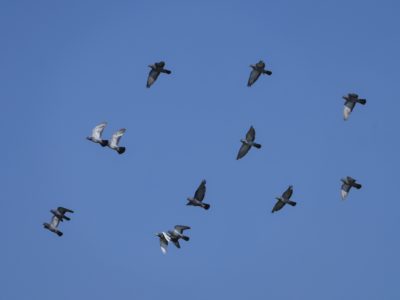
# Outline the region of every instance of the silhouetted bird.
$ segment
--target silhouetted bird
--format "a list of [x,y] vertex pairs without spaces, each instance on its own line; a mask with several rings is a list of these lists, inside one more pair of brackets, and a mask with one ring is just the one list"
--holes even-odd
[[359,104],[365,105],[367,101],[365,100],[367,99],[359,99],[357,94],[353,93],[349,93],[347,96],[343,96],[343,98],[345,101],[343,114],[344,116],[344,120],[346,120],[348,119],[356,104],[357,103],[361,103]]
[[246,138],[241,140],[242,145],[238,152],[237,159],[238,160],[245,156],[247,154],[251,147],[255,147],[258,149],[262,148],[261,147],[261,145],[254,142],[255,138],[255,130],[252,125],[246,134]]
[[361,189],[362,185],[357,183],[355,179],[349,176],[345,176],[347,177],[341,179],[342,183],[341,190],[341,196],[343,200],[345,200],[351,188],[353,187],[357,189]]
[[127,129],[123,128],[113,134],[111,140],[109,141],[108,142],[107,146],[112,149],[116,151],[120,154],[123,154],[127,148],[118,146],[119,142],[121,138],[124,134],[126,130]]
[[65,220],[69,221],[71,219],[64,214],[68,213],[66,212],[73,213],[73,211],[69,209],[63,207],[59,207],[55,210],[52,209],[50,212],[53,214],[50,225],[49,223],[43,223],[44,228],[45,228],[52,232],[57,234],[58,236],[62,236],[63,234],[58,228],[59,222]]
[[265,65],[264,61],[260,60],[257,64],[249,66],[252,68],[248,82],[247,86],[249,87],[251,86],[257,81],[261,74],[273,75],[272,74],[272,72],[268,70],[265,70]]
[[272,214],[273,213],[280,210],[287,204],[291,205],[292,206],[296,206],[297,203],[293,201],[290,200],[291,197],[293,193],[293,187],[290,185],[287,189],[282,195],[281,197],[276,197],[277,201],[275,205],[272,210]]
[[151,69],[148,76],[146,87],[149,88],[157,79],[160,74],[160,73],[171,74],[171,71],[166,69],[164,69],[165,63],[164,61],[159,61],[161,62],[157,62],[152,65],[148,65]]
[[203,180],[197,189],[193,198],[187,198],[188,202],[187,205],[194,206],[199,206],[207,210],[210,208],[210,205],[202,202],[205,196],[206,188],[206,180]]
[[87,137],[87,139],[95,143],[97,143],[104,147],[108,144],[108,141],[102,139],[102,134],[104,130],[107,125],[107,122],[103,122],[95,127],[92,131],[92,135]]

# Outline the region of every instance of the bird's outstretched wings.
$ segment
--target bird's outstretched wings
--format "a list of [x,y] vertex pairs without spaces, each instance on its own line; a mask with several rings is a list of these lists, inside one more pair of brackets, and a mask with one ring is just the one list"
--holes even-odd
[[53,216],[51,220],[51,225],[52,227],[57,228],[60,222],[60,220],[57,216]]
[[286,200],[289,200],[293,193],[293,186],[289,186],[286,191],[282,194],[282,198]]
[[351,186],[350,184],[344,182],[341,187],[341,196],[343,200],[346,198],[350,190]]
[[146,86],[149,88],[157,79],[160,73],[159,71],[152,69],[151,69],[149,73]]
[[97,140],[100,140],[101,138],[102,133],[107,125],[107,122],[104,122],[100,124],[95,127],[92,131],[92,137]]
[[252,142],[255,140],[256,133],[255,132],[255,128],[254,130],[253,126],[251,126],[246,135],[246,139],[247,141]]
[[247,154],[251,147],[250,145],[243,143],[242,144],[240,148],[237,156],[237,160],[241,159],[243,157]]
[[164,233],[162,233],[159,238],[160,238],[160,247],[163,254],[166,254],[167,253],[168,243],[167,235]]
[[191,227],[183,225],[177,225],[173,228],[175,228],[175,230],[181,234],[182,234],[184,230],[191,229]]
[[203,180],[197,189],[195,193],[194,198],[199,201],[203,201],[204,197],[205,197],[206,187],[206,182],[207,181]]
[[66,212],[73,213],[74,213],[74,211],[67,208],[62,207],[58,207],[57,209],[61,214],[65,214]]
[[276,212],[277,211],[278,211],[284,207],[285,203],[279,200],[278,200],[274,206],[272,210],[272,213]]
[[347,120],[349,117],[351,113],[354,108],[356,103],[355,102],[347,101],[346,101],[344,106],[343,115],[345,120]]
[[119,142],[121,138],[124,134],[126,130],[127,129],[123,128],[121,129],[112,135],[111,141],[110,144],[111,147],[117,147]]
[[254,69],[253,69],[250,74],[248,81],[248,84],[247,84],[249,87],[253,85],[257,80],[261,74],[262,73],[258,71]]

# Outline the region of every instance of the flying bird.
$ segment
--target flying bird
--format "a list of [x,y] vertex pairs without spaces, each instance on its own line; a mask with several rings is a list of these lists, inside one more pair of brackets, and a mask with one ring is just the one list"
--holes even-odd
[[171,74],[171,71],[164,68],[165,64],[164,60],[159,62],[157,62],[152,65],[148,65],[151,69],[148,76],[146,87],[149,88],[157,79],[160,74],[160,73]]
[[344,116],[344,120],[346,120],[348,119],[356,104],[357,103],[362,104],[360,105],[365,105],[367,101],[365,100],[367,99],[359,99],[359,97],[357,94],[353,93],[349,93],[347,96],[343,96],[343,98],[345,101],[343,114]]
[[50,225],[49,223],[43,223],[44,228],[45,228],[61,237],[64,234],[58,228],[60,221],[63,222],[63,220],[65,220],[69,221],[71,219],[65,215],[68,211],[68,213],[72,213],[75,212],[71,210],[63,207],[59,207],[55,210],[50,210],[50,211],[53,215]]
[[256,143],[254,142],[256,133],[255,134],[255,130],[252,125],[246,134],[246,138],[241,140],[242,145],[241,146],[238,153],[237,157],[237,161],[238,160],[245,156],[248,152],[253,146],[259,149],[261,148],[261,144]]
[[277,202],[276,203],[272,210],[272,214],[273,213],[280,210],[287,204],[291,205],[292,206],[296,206],[297,203],[295,202],[290,200],[291,197],[293,193],[293,186],[290,185],[287,189],[282,195],[281,197],[276,197]]
[[163,254],[166,254],[167,252],[168,243],[171,242],[178,248],[180,248],[179,239],[182,239],[186,241],[189,241],[190,237],[183,235],[183,231],[191,228],[189,226],[179,225],[174,226],[174,230],[165,232],[160,232],[155,235],[159,237],[159,238],[161,250]]
[[108,142],[107,146],[112,149],[116,151],[120,154],[123,154],[127,148],[118,146],[119,142],[121,138],[124,134],[126,130],[127,129],[123,128],[119,130],[112,135],[111,141],[108,141]]
[[272,75],[272,71],[266,70],[265,67],[265,62],[261,60],[259,62],[254,65],[250,65],[250,66],[252,69],[248,82],[247,86],[249,87],[251,86],[257,81],[261,74],[263,74]]
[[205,196],[206,188],[206,180],[203,180],[200,184],[195,193],[193,198],[187,198],[188,202],[187,205],[192,206],[199,206],[207,210],[210,208],[210,205],[202,202]]
[[351,188],[353,187],[357,189],[361,189],[362,185],[358,183],[355,182],[357,181],[353,178],[349,176],[345,176],[347,177],[341,179],[342,183],[341,190],[341,194],[342,200],[345,200]]
[[87,140],[89,140],[95,143],[97,143],[104,147],[108,144],[108,141],[102,139],[102,134],[104,130],[107,125],[107,122],[103,122],[95,127],[92,131],[92,135],[87,137]]

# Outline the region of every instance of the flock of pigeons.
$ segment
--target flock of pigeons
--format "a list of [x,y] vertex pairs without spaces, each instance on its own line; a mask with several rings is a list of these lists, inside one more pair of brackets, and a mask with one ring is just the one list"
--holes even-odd
[[[125,127],[112,134],[110,141],[103,139],[102,135],[107,123],[103,122],[95,127],[92,131],[91,136],[87,137],[87,140],[99,144],[103,147],[108,147],[119,154],[123,154],[127,149],[119,145],[120,140],[126,131]],[[155,235],[159,238],[162,253],[166,254],[169,243],[173,243],[178,248],[180,248],[179,239],[189,241],[190,238],[183,234],[185,230],[192,229],[188,226],[182,225],[176,225],[173,230],[160,232]],[[50,223],[43,223],[44,228],[60,236],[64,235],[58,228],[59,224],[65,220],[71,220],[65,213],[73,213],[72,210],[59,206],[56,210],[49,210],[53,215]],[[262,145],[255,142],[256,132],[252,125],[246,135],[241,141],[242,144],[237,155],[237,160],[243,158],[251,148],[261,149]],[[206,210],[210,209],[210,205],[203,202],[206,191],[206,181],[202,180],[193,197],[187,198],[187,205],[200,207]],[[360,99],[358,95],[354,93],[350,93],[342,98],[345,100],[343,115],[345,120],[348,119],[356,104],[358,103],[362,105],[366,105],[366,99]],[[146,87],[150,88],[159,77],[160,73],[171,74],[170,70],[165,69],[165,62],[161,61],[148,66],[151,68],[148,77]],[[293,193],[293,186],[290,185],[283,193],[280,197],[276,197],[277,201],[272,210],[272,213],[279,211],[287,204],[294,207],[297,203],[290,199]],[[254,65],[249,65],[252,69],[247,84],[250,87],[258,80],[261,74],[272,75],[271,71],[265,69],[265,63],[261,60]],[[342,200],[346,199],[351,188],[359,189],[363,186],[355,181],[357,180],[347,175],[346,177],[342,179],[341,194]]]

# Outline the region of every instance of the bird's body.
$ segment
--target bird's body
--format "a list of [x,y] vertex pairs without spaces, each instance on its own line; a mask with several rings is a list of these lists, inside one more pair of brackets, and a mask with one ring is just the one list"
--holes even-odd
[[75,212],[71,210],[63,207],[59,207],[55,210],[52,209],[50,212],[53,214],[50,225],[49,223],[44,223],[43,226],[50,231],[57,234],[58,236],[62,236],[63,234],[58,228],[60,221],[67,220],[69,222],[70,218],[64,215],[68,212],[71,213]]
[[95,127],[92,131],[92,132],[91,136],[88,136],[87,139],[95,143],[97,143],[104,147],[108,144],[108,141],[102,139],[102,134],[104,130],[107,125],[107,122],[103,122]]
[[183,234],[184,229],[185,230],[190,229],[190,227],[189,226],[181,225],[176,225],[173,230],[169,230],[171,231],[157,233],[156,236],[158,236],[160,240],[160,244],[161,250],[166,255],[168,243],[171,242],[178,248],[180,248],[180,245],[179,240],[182,239],[186,241],[189,241],[189,237]]
[[126,130],[124,127],[113,134],[111,139],[107,144],[108,147],[114,150],[119,154],[123,154],[125,152],[126,148],[124,147],[120,147],[119,145],[119,141],[126,131]]
[[292,206],[296,206],[297,203],[295,202],[290,200],[291,197],[293,193],[293,186],[289,186],[285,192],[283,193],[281,197],[276,197],[277,202],[276,203],[272,210],[272,214],[273,213],[280,210],[287,204],[291,205]]
[[341,190],[341,196],[342,200],[344,200],[346,199],[351,188],[353,187],[357,189],[361,189],[362,185],[358,183],[357,183],[355,179],[349,176],[345,176],[347,177],[341,179],[342,183]]
[[256,132],[255,134],[255,130],[252,125],[246,134],[246,138],[241,140],[241,142],[242,144],[237,156],[237,160],[238,160],[245,156],[252,147],[259,149],[262,147],[261,144],[255,143],[255,138]]
[[344,108],[343,112],[344,120],[347,120],[348,119],[356,104],[358,103],[362,105],[365,105],[367,101],[365,100],[367,99],[359,99],[359,97],[357,94],[353,93],[349,93],[347,96],[343,96],[343,98],[345,101]]
[[248,80],[247,86],[249,87],[251,86],[257,81],[261,74],[273,75],[272,74],[272,72],[268,70],[265,70],[265,64],[261,59],[257,64],[253,65],[249,65],[252,69],[250,76]]
[[202,202],[205,196],[206,188],[206,182],[207,181],[203,180],[197,189],[195,193],[194,197],[191,197],[187,198],[188,202],[187,205],[192,206],[198,206],[203,208],[207,211],[210,207],[210,205]]
[[160,74],[160,73],[171,74],[171,71],[164,68],[165,64],[165,62],[162,61],[158,62],[157,62],[152,65],[148,65],[151,69],[148,76],[146,87],[148,88],[152,87],[151,86],[157,79]]

